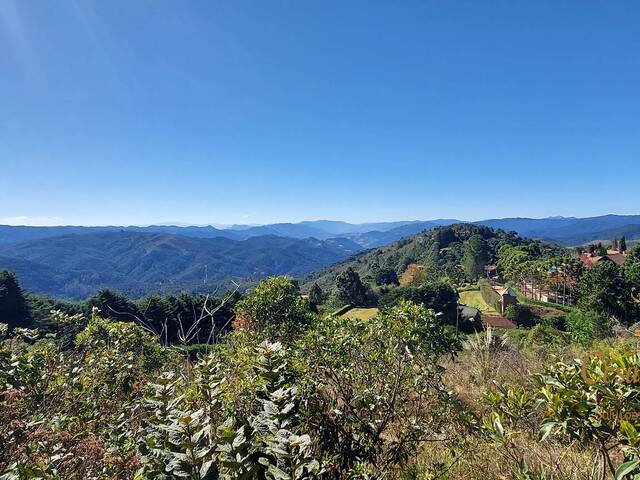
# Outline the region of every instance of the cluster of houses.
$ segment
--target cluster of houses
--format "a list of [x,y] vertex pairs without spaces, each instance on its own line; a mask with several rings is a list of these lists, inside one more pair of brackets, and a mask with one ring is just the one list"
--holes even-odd
[[580,259],[584,266],[588,268],[592,267],[601,262],[613,262],[619,266],[623,266],[626,260],[627,256],[626,250],[621,252],[621,251],[614,249],[607,249],[605,253],[594,250],[587,251],[580,254]]

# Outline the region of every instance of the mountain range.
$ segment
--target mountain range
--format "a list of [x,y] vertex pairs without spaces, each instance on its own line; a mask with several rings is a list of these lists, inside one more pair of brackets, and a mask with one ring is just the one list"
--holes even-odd
[[524,218],[489,219],[476,222],[462,222],[452,219],[366,223],[362,224],[323,220],[263,225],[236,225],[229,227],[160,225],[144,226],[58,226],[54,227],[0,226],[0,267],[16,271],[24,287],[29,290],[69,298],[82,298],[103,287],[113,287],[134,296],[156,291],[210,291],[216,288],[228,288],[232,280],[246,286],[267,275],[286,275],[300,277],[346,259],[364,250],[380,247],[434,228],[459,223],[469,223],[514,232],[521,236],[544,240],[566,246],[624,236],[630,241],[640,239],[640,215],[606,215],[591,218],[553,217],[540,219]]
[[23,286],[30,291],[45,293],[64,298],[81,299],[104,287],[114,288],[135,297],[151,292],[210,292],[217,289],[224,291],[232,287],[232,280],[244,286],[270,275],[286,275],[298,277],[351,256],[363,248],[348,239],[317,240],[312,238],[298,239],[275,236],[264,236],[238,240],[221,237],[201,238],[165,233],[133,232],[115,232],[111,231],[67,235],[0,246],[0,267],[15,271]]

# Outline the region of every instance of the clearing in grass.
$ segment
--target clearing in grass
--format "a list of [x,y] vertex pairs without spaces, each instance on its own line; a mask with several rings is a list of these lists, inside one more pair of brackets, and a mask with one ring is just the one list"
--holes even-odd
[[366,321],[374,317],[378,313],[379,309],[377,308],[353,308],[347,312],[342,315],[342,317],[347,318],[358,320],[362,320]]
[[460,302],[465,305],[476,308],[483,314],[499,315],[499,313],[492,307],[485,302],[481,294],[479,289],[477,290],[468,290],[459,292]]

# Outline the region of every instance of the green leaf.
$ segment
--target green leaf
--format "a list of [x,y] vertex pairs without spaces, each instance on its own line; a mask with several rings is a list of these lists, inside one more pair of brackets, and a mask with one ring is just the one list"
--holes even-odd
[[552,432],[553,428],[556,424],[556,422],[548,422],[544,423],[540,430],[540,441],[544,441],[549,435]]
[[621,480],[627,475],[637,470],[640,465],[640,460],[633,460],[626,462],[619,466],[615,473],[615,480]]

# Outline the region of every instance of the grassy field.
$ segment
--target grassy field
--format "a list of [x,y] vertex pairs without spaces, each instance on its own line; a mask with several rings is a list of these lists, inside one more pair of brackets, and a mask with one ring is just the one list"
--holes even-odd
[[479,290],[468,290],[459,292],[460,299],[460,303],[479,309],[481,313],[493,315],[499,315],[499,313],[485,302]]
[[347,318],[359,320],[368,320],[373,317],[379,312],[378,308],[353,308],[341,316]]

